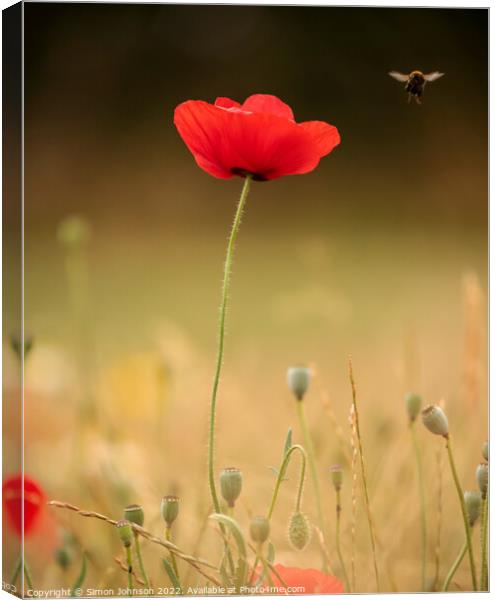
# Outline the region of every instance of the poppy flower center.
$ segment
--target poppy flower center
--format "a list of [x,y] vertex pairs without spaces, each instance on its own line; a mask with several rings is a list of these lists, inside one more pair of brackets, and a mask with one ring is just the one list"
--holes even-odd
[[252,173],[245,169],[238,167],[234,167],[232,168],[231,169],[231,173],[238,176],[245,177],[249,175],[251,175],[253,181],[267,181],[268,179],[265,174],[253,173]]

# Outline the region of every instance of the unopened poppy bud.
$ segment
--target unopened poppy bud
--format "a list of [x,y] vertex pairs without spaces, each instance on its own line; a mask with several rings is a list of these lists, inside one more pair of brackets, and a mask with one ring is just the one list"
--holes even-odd
[[144,523],[144,511],[142,506],[136,504],[132,504],[127,506],[124,510],[124,518],[131,522],[136,524],[142,527]]
[[161,510],[162,516],[164,520],[168,527],[170,527],[176,519],[178,515],[179,511],[179,499],[177,496],[169,495],[163,497],[161,503]]
[[486,497],[488,486],[488,463],[484,462],[478,465],[476,472],[476,477],[479,489],[484,499]]
[[117,529],[121,540],[124,546],[127,547],[131,546],[133,533],[131,524],[127,519],[122,519],[117,522]]
[[250,534],[253,541],[262,544],[268,539],[270,531],[270,526],[269,522],[267,518],[263,516],[256,516],[251,520],[250,527]]
[[309,368],[303,367],[290,367],[287,372],[287,379],[289,388],[298,400],[301,401],[308,390],[311,378],[311,372]]
[[72,561],[72,555],[68,548],[64,547],[59,547],[55,552],[55,559],[57,563],[64,571],[68,569]]
[[407,394],[405,399],[406,409],[409,416],[411,422],[415,421],[420,412],[422,403],[422,399],[420,395],[413,393],[409,393],[411,394]]
[[343,481],[343,470],[341,466],[339,465],[333,465],[330,469],[332,482],[334,487],[337,492],[341,489]]
[[483,458],[487,461],[489,460],[489,442],[487,441],[485,441],[482,447],[482,454]]
[[472,528],[479,517],[481,508],[481,493],[477,491],[464,491],[464,499],[468,516],[469,523]]
[[303,550],[309,542],[311,533],[309,522],[306,516],[299,512],[295,512],[290,519],[288,534],[290,543],[298,550]]
[[235,468],[225,468],[220,475],[220,486],[222,495],[229,507],[234,507],[235,503],[241,492],[243,479],[241,470]]
[[447,417],[444,412],[439,406],[429,405],[421,412],[424,426],[431,432],[437,435],[448,436],[449,430]]

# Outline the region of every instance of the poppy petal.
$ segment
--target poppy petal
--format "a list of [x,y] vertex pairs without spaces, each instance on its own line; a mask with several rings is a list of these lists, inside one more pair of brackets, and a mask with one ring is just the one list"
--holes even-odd
[[309,121],[298,124],[299,126],[305,130],[313,139],[316,144],[321,157],[322,157],[331,152],[340,142],[340,136],[337,128],[322,121]]
[[294,121],[294,117],[292,109],[278,98],[276,96],[265,94],[254,94],[247,98],[243,104],[241,109],[254,113],[271,115]]
[[10,525],[20,536],[23,532],[22,520],[24,515],[24,534],[28,536],[37,523],[44,506],[45,500],[45,495],[42,489],[35,481],[28,477],[18,474],[4,480],[2,486],[2,496],[4,511]]
[[230,179],[233,175],[229,168],[221,163],[221,154],[224,143],[223,136],[224,127],[223,120],[229,112],[202,101],[187,101],[176,107],[174,115],[174,122],[184,142],[193,155],[198,165],[208,173],[218,178]]
[[216,106],[227,109],[234,108],[240,108],[241,106],[242,105],[238,102],[226,97],[217,97],[215,101],[215,106]]

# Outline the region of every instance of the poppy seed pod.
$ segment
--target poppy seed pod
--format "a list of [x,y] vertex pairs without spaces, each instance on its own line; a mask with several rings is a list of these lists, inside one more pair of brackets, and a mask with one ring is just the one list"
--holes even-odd
[[242,473],[239,469],[231,467],[233,468],[227,468],[223,470],[220,475],[220,485],[222,496],[230,508],[234,507],[235,503],[241,492],[243,479]]
[[311,378],[311,372],[309,368],[305,367],[290,367],[287,372],[287,379],[289,388],[298,400],[301,401],[308,390]]
[[333,465],[330,469],[332,482],[334,487],[336,491],[340,491],[343,481],[343,470],[341,466],[339,465]]
[[411,422],[415,421],[420,412],[422,403],[422,399],[420,395],[413,393],[409,393],[411,394],[407,394],[405,399],[406,409],[409,416]]
[[263,516],[256,516],[251,520],[250,527],[250,534],[253,541],[262,544],[268,539],[270,531],[270,526],[269,522],[267,518]]
[[142,506],[136,504],[132,504],[127,506],[124,510],[124,518],[131,522],[136,524],[142,527],[144,523],[144,511]]
[[448,422],[447,418],[443,410],[438,406],[430,405],[421,411],[423,423],[428,430],[434,434],[447,437],[449,433]]
[[489,442],[487,441],[483,443],[482,450],[482,454],[483,458],[487,461],[489,460]]
[[299,512],[295,512],[292,516],[289,523],[288,537],[291,544],[298,550],[303,550],[309,542],[311,533],[309,522],[306,516]]
[[170,527],[176,519],[178,515],[179,511],[179,499],[177,496],[169,495],[163,497],[161,503],[161,513],[164,520],[168,527]]
[[476,472],[476,477],[479,488],[483,498],[485,498],[487,493],[488,487],[488,463],[484,462],[478,465]]
[[133,530],[130,522],[126,519],[122,519],[117,522],[117,528],[120,538],[122,542],[125,547],[130,547],[132,543]]
[[464,491],[464,499],[468,515],[469,523],[472,528],[479,517],[481,508],[481,493],[477,491]]

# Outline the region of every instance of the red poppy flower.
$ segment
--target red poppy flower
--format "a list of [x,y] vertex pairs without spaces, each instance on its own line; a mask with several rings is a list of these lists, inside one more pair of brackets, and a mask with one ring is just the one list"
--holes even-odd
[[26,536],[30,534],[36,525],[45,504],[45,495],[41,487],[32,478],[18,474],[5,479],[2,486],[2,496],[4,513],[10,525],[18,535],[22,536],[22,482],[24,478],[24,533]]
[[[279,593],[285,594],[289,593],[300,594],[330,594],[343,593],[344,589],[343,583],[339,579],[334,576],[326,574],[316,569],[304,569],[296,567],[286,567],[280,564],[275,564],[274,569],[280,577],[278,581],[274,573],[271,574],[273,585],[279,589]],[[272,587],[266,581],[265,585]]]
[[251,96],[242,104],[227,98],[217,98],[214,105],[203,101],[190,100],[182,103],[175,109],[174,122],[183,140],[193,155],[198,165],[208,173],[218,178],[229,179],[235,175],[244,176],[251,174],[254,180],[261,181],[275,179],[282,176],[307,173],[315,169],[321,158],[331,152],[341,141],[337,128],[321,121],[296,122],[291,108],[273,95],[256,94]]

